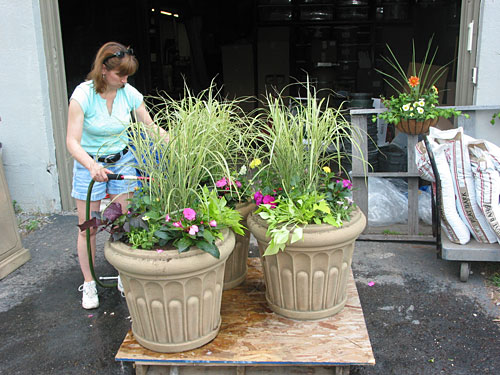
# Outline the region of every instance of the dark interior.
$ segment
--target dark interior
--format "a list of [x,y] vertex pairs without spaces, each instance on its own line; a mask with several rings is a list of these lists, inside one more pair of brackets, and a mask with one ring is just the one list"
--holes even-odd
[[327,88],[346,98],[390,95],[391,91],[375,68],[389,70],[380,56],[387,55],[386,43],[390,45],[402,66],[407,67],[411,58],[412,38],[416,43],[417,60],[421,59],[431,35],[439,49],[434,65],[449,64],[446,76],[440,84],[443,91],[442,104],[452,104],[454,98],[452,88],[456,78],[456,64],[460,18],[460,0],[402,0],[396,1],[374,0],[217,0],[207,1],[185,0],[119,0],[74,2],[60,0],[59,4],[68,90],[69,96],[77,84],[84,80],[99,46],[108,41],[115,40],[132,47],[140,63],[139,72],[128,80],[145,95],[153,95],[160,89],[173,96],[182,94],[184,78],[191,90],[198,92],[208,87],[212,80],[224,88],[224,93],[230,97],[259,96],[273,88],[281,89],[291,82],[309,80],[319,88]]

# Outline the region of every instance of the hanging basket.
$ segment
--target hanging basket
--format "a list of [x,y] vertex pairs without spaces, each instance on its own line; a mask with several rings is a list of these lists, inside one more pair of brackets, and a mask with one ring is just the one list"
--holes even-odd
[[418,121],[410,119],[411,120],[402,119],[399,123],[395,124],[395,128],[404,133],[409,134],[415,135],[420,134],[424,134],[428,132],[430,127],[436,125],[438,121],[438,117],[433,119],[428,119],[424,121]]

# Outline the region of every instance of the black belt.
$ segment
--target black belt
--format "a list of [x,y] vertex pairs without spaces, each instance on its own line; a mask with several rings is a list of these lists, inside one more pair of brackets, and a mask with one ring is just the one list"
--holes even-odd
[[[122,156],[124,156],[128,151],[128,146],[121,151],[115,154],[112,154],[98,157],[97,160],[98,162],[109,163],[114,163],[120,160]],[[95,159],[97,158],[93,155],[88,154],[93,158]]]

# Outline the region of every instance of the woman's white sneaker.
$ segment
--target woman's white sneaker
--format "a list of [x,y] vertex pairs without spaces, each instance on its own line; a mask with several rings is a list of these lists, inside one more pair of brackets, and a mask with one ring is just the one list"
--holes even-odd
[[122,297],[126,297],[125,296],[124,290],[120,275],[118,275],[117,282],[117,288],[121,294]]
[[82,307],[85,309],[96,309],[99,305],[99,301],[97,293],[96,284],[94,280],[90,282],[85,282],[77,289],[82,292]]

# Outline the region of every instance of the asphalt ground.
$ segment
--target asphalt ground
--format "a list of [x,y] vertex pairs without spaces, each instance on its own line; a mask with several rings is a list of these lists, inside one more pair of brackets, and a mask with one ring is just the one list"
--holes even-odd
[[[482,268],[490,266],[482,263],[472,265],[473,272],[467,283],[459,282],[459,263],[436,259],[435,246],[407,243],[357,241],[352,266],[376,362],[376,366],[354,367],[350,370],[352,375],[381,374],[415,375],[420,374],[500,374],[500,306],[496,306],[491,297],[491,290],[486,287]],[[76,254],[77,218],[73,215],[52,215],[44,226],[22,238],[24,247],[30,250],[33,259],[0,281],[0,374],[135,374],[131,363],[116,362],[114,357],[130,326],[130,320],[125,301],[116,289],[99,289],[100,305],[98,309],[88,311],[81,308],[81,293],[77,290],[82,281]],[[96,271],[98,275],[116,275],[116,271],[105,261],[102,249],[106,237],[104,233],[98,236],[98,250]],[[251,242],[251,254],[256,254],[255,244]]]

